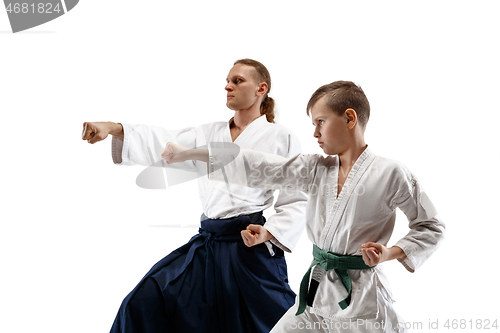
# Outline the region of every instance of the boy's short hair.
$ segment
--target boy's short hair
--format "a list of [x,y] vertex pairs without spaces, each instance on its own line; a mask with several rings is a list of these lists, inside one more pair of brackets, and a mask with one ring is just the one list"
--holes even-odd
[[342,115],[349,108],[353,109],[356,111],[360,125],[365,129],[370,115],[370,106],[367,98],[362,89],[351,81],[336,81],[332,83],[324,85],[316,90],[311,97],[307,106],[307,114],[308,116],[312,107],[320,98],[325,97],[326,106],[331,109],[335,114]]

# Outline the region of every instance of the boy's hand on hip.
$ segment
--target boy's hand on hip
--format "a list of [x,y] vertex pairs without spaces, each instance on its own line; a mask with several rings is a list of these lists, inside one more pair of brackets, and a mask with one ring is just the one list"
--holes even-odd
[[362,257],[366,265],[372,267],[381,263],[385,261],[396,259],[401,259],[405,257],[405,255],[402,249],[396,246],[390,248],[378,243],[368,242],[364,244],[363,243],[361,249]]
[[387,250],[387,248],[381,244],[369,242],[362,245],[361,249],[362,257],[366,265],[372,267],[379,264],[379,263],[383,262],[384,255]]

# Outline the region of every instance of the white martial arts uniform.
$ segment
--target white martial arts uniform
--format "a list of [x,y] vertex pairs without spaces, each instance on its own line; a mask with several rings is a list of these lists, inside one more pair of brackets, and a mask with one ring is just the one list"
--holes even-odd
[[[137,164],[149,166],[161,159],[160,155],[169,141],[190,148],[205,146],[209,142],[233,142],[231,136],[228,122],[216,122],[193,128],[188,128],[178,131],[170,131],[160,127],[152,126],[122,124],[124,129],[124,141],[113,137],[112,144],[112,151],[113,161],[118,164],[127,165]],[[206,217],[224,219],[253,213],[265,210],[273,204],[274,199],[272,190],[256,189],[235,185],[229,185],[216,181],[211,181],[206,177],[199,177],[198,182],[203,211]],[[271,241],[285,251],[290,252],[298,241],[305,225],[305,209],[307,197],[304,193],[287,191],[287,193],[280,193],[274,206],[276,213],[267,218],[265,227],[276,238]],[[267,122],[266,117],[262,116],[248,125],[234,142],[241,148],[260,151],[285,157],[290,157],[300,153],[300,144],[295,136],[285,127]],[[206,175],[207,169],[206,163],[187,161],[174,167],[197,172],[201,175]]]
[[[339,156],[298,155],[290,159],[243,150],[236,157],[221,146],[209,145],[209,179],[225,181],[219,169],[224,164],[228,182],[262,188],[301,190],[310,195],[306,211],[308,237],[319,248],[340,254],[351,255],[361,255],[361,245],[369,241],[387,245],[393,230],[397,208],[402,209],[409,221],[410,232],[395,244],[405,252],[406,258],[401,262],[408,271],[413,272],[434,252],[444,235],[444,226],[431,202],[414,175],[401,163],[374,155],[368,148],[361,154],[350,172],[340,193],[338,193]],[[401,332],[396,327],[401,320],[394,311],[392,297],[380,265],[368,270],[348,270],[352,280],[352,297],[350,305],[343,311],[337,303],[347,296],[347,291],[333,270],[325,273],[319,266],[313,268],[315,276],[319,276],[319,284],[312,307],[308,306],[303,314],[295,316],[298,301],[280,320],[271,332]],[[236,171],[246,169],[246,174]]]

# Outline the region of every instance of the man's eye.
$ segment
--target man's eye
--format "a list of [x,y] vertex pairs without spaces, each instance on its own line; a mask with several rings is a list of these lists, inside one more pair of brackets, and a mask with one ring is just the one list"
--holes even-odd
[[319,120],[319,123],[322,124],[324,123],[324,120]]
[[243,81],[240,79],[236,79],[233,81],[237,84]]

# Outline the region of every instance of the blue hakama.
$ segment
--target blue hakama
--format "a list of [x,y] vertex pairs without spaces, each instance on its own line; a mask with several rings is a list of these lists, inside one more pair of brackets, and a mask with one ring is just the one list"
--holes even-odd
[[261,212],[228,219],[209,219],[202,221],[200,230],[188,243],[174,251],[155,264],[129,295],[124,299],[110,333],[196,332],[223,333],[269,332],[276,323],[295,302],[295,294],[288,285],[287,269],[283,251],[273,245],[275,256],[271,255],[265,244],[249,247],[244,244],[240,232],[250,224],[265,224],[265,219]]

